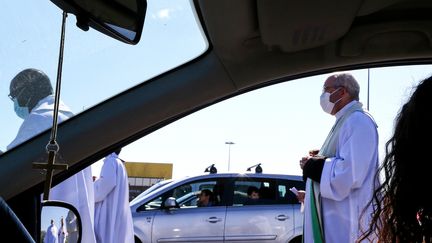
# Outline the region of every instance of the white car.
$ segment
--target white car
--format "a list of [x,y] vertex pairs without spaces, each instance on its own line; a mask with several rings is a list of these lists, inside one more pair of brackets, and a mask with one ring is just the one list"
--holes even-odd
[[167,179],[158,182],[154,184],[150,187],[141,193],[130,202],[132,202],[137,200],[141,200],[144,196],[155,190],[172,182],[174,180],[172,179]]
[[[215,173],[176,180],[132,201],[131,204],[136,242],[269,242],[301,242],[303,215],[300,210],[300,205],[294,193],[289,190],[291,188],[304,189],[304,183],[300,176],[254,173],[243,174],[233,173]],[[208,207],[197,207],[197,200],[198,194],[205,189],[212,191],[214,198],[213,205]],[[248,190],[251,186],[259,189],[260,198],[255,200],[248,199]]]

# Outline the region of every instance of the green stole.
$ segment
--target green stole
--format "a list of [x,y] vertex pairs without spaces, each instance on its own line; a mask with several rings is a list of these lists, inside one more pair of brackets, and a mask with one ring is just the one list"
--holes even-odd
[[[315,243],[320,243],[325,242],[324,234],[324,230],[322,218],[322,210],[320,192],[320,183],[311,180],[309,191],[310,189],[310,197],[311,217],[313,238]],[[336,121],[323,144],[320,150],[318,155],[328,157],[328,158],[335,157],[336,153],[336,149],[338,144],[340,129],[348,117],[354,112],[359,111],[365,113],[360,102],[356,102],[344,112],[344,114],[338,119]]]

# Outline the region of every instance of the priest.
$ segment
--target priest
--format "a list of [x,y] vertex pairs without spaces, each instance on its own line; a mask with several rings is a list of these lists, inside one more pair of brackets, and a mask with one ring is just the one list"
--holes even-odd
[[120,150],[118,150],[105,158],[101,170],[100,177],[96,179],[94,183],[95,203],[95,232],[97,242],[104,243],[115,243],[119,242],[126,243],[134,243],[134,237],[133,224],[131,212],[129,205],[129,189],[127,172],[124,165],[124,161],[118,157]]
[[367,229],[370,219],[371,207],[365,208],[372,197],[374,183],[378,183],[374,176],[378,166],[378,137],[377,126],[371,115],[364,109],[359,101],[359,93],[360,89],[358,83],[353,76],[347,73],[332,75],[326,79],[320,99],[321,106],[324,111],[336,117],[335,123],[328,135],[317,155],[312,154],[300,160],[300,165],[303,170],[303,178],[307,179],[306,184],[304,232],[304,243],[333,242],[356,242],[362,231]]

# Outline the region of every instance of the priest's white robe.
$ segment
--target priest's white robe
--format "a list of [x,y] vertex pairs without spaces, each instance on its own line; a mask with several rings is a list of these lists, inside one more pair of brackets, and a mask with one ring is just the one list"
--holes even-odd
[[134,236],[132,216],[129,204],[129,189],[127,173],[123,163],[114,153],[105,158],[101,171],[100,178],[94,182],[95,202],[95,230],[97,242],[102,243],[115,243],[119,242],[126,243],[134,243]]
[[47,229],[44,239],[44,243],[58,243],[58,231],[57,227],[53,224],[51,224]]
[[[8,150],[16,146],[51,127],[53,123],[54,97],[53,95],[49,95],[38,102],[25,119],[21,125],[15,138],[7,147]],[[73,114],[69,108],[62,102],[60,100],[59,108],[58,121],[59,123],[73,116]]]
[[[49,199],[63,201],[72,204],[78,211],[81,217],[82,225],[82,242],[89,243],[95,243],[94,226],[94,197],[91,167],[89,166],[51,189]],[[12,148],[34,136],[46,130],[52,126],[54,105],[54,95],[49,95],[37,103],[28,116],[23,122],[15,139],[7,146],[8,150]],[[59,123],[73,116],[73,114],[69,108],[60,101],[59,108],[59,114],[58,121]]]
[[[375,173],[378,168],[378,135],[375,123],[370,116],[362,112],[355,111],[347,117],[340,128],[339,135],[337,139],[336,152],[335,156],[327,158],[324,165],[319,186],[321,197],[321,208],[324,232],[325,242],[330,243],[345,242],[343,243],[355,242],[364,230],[366,230],[370,219],[372,208],[368,208],[362,217],[360,217],[364,208],[372,197],[374,184],[379,182],[375,180]],[[305,229],[304,242],[309,243],[314,242],[312,236],[308,212],[310,209],[310,191],[307,189],[305,200]],[[353,101],[335,114],[336,119],[340,119],[348,109],[359,101]]]
[[[68,233],[66,229],[65,225],[62,226],[61,225],[58,231],[58,242],[61,243],[65,243],[68,236]],[[70,243],[72,243],[71,241]]]
[[94,230],[94,197],[92,175],[91,171],[91,167],[89,166],[51,189],[49,199],[63,201],[72,204],[78,211],[80,215],[82,224],[82,235],[81,240],[82,242],[95,243],[96,241]]

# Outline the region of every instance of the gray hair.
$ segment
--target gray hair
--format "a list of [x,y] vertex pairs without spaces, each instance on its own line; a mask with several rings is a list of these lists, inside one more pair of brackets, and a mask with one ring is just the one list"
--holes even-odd
[[335,80],[334,82],[334,86],[340,86],[345,88],[349,94],[351,98],[358,101],[359,99],[360,86],[359,85],[357,81],[351,74],[346,73],[342,73],[340,74],[335,74],[334,76]]

